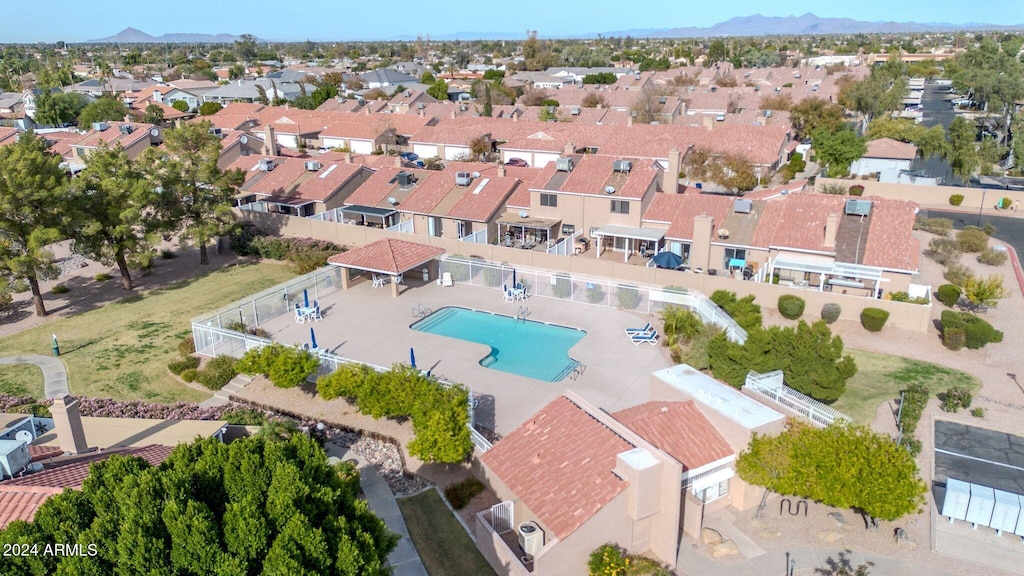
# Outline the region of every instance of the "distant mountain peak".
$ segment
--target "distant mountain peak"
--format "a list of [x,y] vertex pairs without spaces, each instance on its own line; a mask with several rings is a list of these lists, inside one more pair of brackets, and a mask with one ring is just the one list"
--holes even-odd
[[956,30],[968,29],[973,30],[1004,30],[1024,28],[1022,24],[1011,25],[928,23],[882,21],[874,22],[861,21],[848,18],[823,18],[808,12],[800,16],[769,17],[759,14],[735,17],[706,28],[689,27],[666,30],[650,35],[654,37],[746,36],[866,33],[897,33]]
[[133,27],[128,27],[113,36],[88,41],[87,43],[231,43],[241,38],[235,35],[225,34],[175,33],[165,34],[155,37]]

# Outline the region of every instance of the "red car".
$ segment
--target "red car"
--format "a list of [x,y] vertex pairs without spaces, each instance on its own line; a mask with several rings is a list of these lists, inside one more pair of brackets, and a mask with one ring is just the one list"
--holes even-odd
[[506,166],[521,167],[526,168],[530,165],[524,160],[520,158],[510,158],[505,164]]

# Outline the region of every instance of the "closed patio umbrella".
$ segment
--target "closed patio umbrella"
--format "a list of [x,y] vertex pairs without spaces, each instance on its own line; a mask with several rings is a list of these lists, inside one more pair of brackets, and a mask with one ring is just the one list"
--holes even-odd
[[311,348],[315,350],[319,347],[318,346],[313,328],[311,326],[310,330]]
[[516,278],[516,271],[513,267],[512,279],[513,289],[515,289],[517,285]]
[[303,292],[304,300],[304,306],[305,308],[309,308],[309,303],[308,290],[304,288]]
[[415,357],[414,350],[411,346],[410,348],[410,365],[414,368],[416,368],[416,361]]
[[663,251],[652,257],[652,260],[658,268],[675,269],[681,266],[683,262],[682,257],[670,251]]

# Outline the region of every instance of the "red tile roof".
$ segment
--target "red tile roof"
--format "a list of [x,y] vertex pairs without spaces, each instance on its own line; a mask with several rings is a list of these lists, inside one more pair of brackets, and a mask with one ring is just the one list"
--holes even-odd
[[[112,148],[119,144],[126,149],[141,140],[150,138],[150,130],[157,128],[151,124],[118,122],[108,122],[108,128],[100,132],[93,130],[89,131],[77,141],[73,142],[72,147],[96,148],[103,142]],[[125,134],[120,132],[121,125],[130,125],[132,132]]]
[[448,212],[447,217],[482,222],[490,220],[504,205],[511,192],[520,184],[517,179],[509,177],[482,176],[481,178],[473,182],[459,200]]
[[635,447],[565,396],[561,396],[546,406],[484,453],[481,459],[490,469],[557,538],[563,540],[626,488],[628,484],[613,473],[617,455]]
[[32,461],[37,461],[61,455],[65,452],[58,446],[48,445],[33,445],[29,444],[28,448],[30,455]]
[[917,271],[919,267],[920,245],[917,239],[911,235],[916,216],[917,204],[907,201],[871,198],[873,204],[867,240],[861,264],[898,270]]
[[728,443],[695,405],[694,400],[683,402],[654,401],[613,413],[612,416],[659,449],[667,453],[681,463],[685,470],[698,468],[734,454]]
[[633,165],[629,173],[617,173],[613,171],[614,162],[622,158],[612,156],[584,155],[578,161],[570,174],[559,188],[560,191],[579,194],[606,195],[605,187],[609,185],[616,189],[613,198],[623,198],[640,199],[646,194],[652,182],[660,173],[649,162],[634,158],[629,158]]
[[417,185],[399,207],[400,211],[421,214],[431,214],[441,201],[445,199],[455,186],[456,173],[448,171],[430,174],[420,179]]
[[862,157],[867,158],[913,160],[917,155],[917,148],[915,145],[898,141],[890,138],[882,138],[867,142],[867,151]]
[[424,263],[443,254],[446,250],[423,244],[401,240],[385,238],[347,252],[332,256],[328,259],[328,263],[349,268],[394,275],[400,274],[420,266]]
[[0,145],[12,144],[16,141],[16,137],[18,132],[16,129],[12,128],[4,127],[0,127]]
[[[271,195],[285,195],[291,192],[294,188],[298,179],[306,174],[305,160],[297,158],[285,158],[277,157],[275,161],[275,166],[273,170],[267,173],[263,177],[247,188],[247,192]],[[253,156],[249,156],[250,161]]]
[[693,242],[694,217],[701,215],[711,216],[713,220],[712,233],[720,227],[732,209],[733,198],[723,196],[697,193],[685,194],[657,193],[643,216],[643,222],[669,223],[666,239]]
[[768,201],[753,238],[752,245],[760,247],[777,247],[833,253],[836,247],[826,247],[824,231],[827,219],[830,214],[843,215],[846,197],[813,193],[800,193],[783,196]]
[[37,509],[50,497],[50,493],[35,492],[25,490],[21,491],[0,491],[0,530],[15,520],[22,520],[28,522],[32,520]]
[[301,183],[294,191],[294,195],[306,200],[324,202],[355,175],[367,169],[357,164],[331,163],[324,166],[309,179]]
[[345,204],[350,205],[375,206],[385,199],[397,185],[394,181],[395,177],[401,170],[394,167],[381,167],[371,176],[345,200]]

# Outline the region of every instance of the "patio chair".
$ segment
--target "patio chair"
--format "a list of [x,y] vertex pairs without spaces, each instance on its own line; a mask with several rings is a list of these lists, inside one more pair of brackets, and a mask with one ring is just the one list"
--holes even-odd
[[383,287],[385,282],[384,277],[374,274],[372,275],[373,285],[374,288]]
[[320,304],[318,300],[314,300],[313,307],[312,318],[317,321],[322,320],[322,316]]
[[295,320],[297,323],[302,324],[305,322],[305,315],[303,314],[299,303],[294,303]]
[[648,334],[652,332],[653,328],[649,321],[644,327],[640,328],[626,328],[625,330],[626,334],[632,336]]
[[634,345],[638,345],[646,342],[653,345],[656,345],[658,341],[658,333],[652,330],[650,333],[644,334],[632,335],[631,340]]
[[512,303],[516,302],[517,300],[515,293],[512,289],[505,288],[503,298],[505,302]]
[[404,284],[404,274],[398,274],[392,278],[392,282],[396,284]]
[[450,272],[444,272],[442,275],[442,287],[453,287],[454,285],[452,276]]

